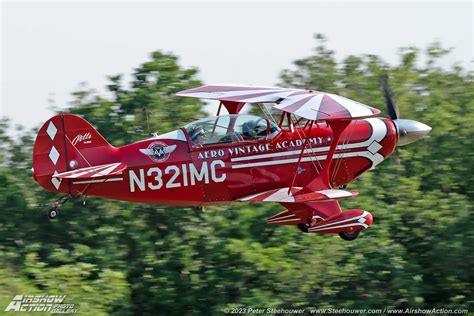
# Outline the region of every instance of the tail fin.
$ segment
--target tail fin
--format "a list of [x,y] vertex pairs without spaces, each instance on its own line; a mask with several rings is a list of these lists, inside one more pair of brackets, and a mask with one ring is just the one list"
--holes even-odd
[[44,123],[40,129],[35,142],[33,154],[33,162],[34,178],[41,186],[50,191],[57,192],[71,193],[70,189],[69,180],[52,177],[53,175],[71,170],[116,162],[117,160],[117,149],[108,143],[96,129],[89,123],[79,116],[67,114],[61,114],[53,117]]

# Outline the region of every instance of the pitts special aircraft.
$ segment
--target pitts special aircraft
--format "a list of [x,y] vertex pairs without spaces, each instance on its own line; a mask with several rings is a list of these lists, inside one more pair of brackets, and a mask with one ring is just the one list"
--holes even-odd
[[[85,196],[96,196],[109,199],[180,206],[201,206],[234,202],[277,202],[287,209],[267,219],[268,224],[297,226],[302,232],[322,234],[339,234],[344,240],[353,240],[372,223],[372,215],[366,210],[341,210],[338,200],[356,196],[356,191],[343,189],[349,183],[366,171],[373,168],[393,153],[396,147],[413,142],[423,137],[432,129],[428,126],[415,121],[399,119],[386,84],[384,92],[391,119],[374,117],[381,111],[344,97],[319,91],[273,87],[210,85],[177,92],[178,96],[220,100],[217,116],[200,119],[174,131],[121,147],[113,147],[86,121],[77,115],[59,114],[46,121],[40,129],[34,146],[33,163],[34,179],[46,190],[68,194],[49,209],[48,216],[54,219],[57,215],[57,208],[70,197]],[[282,112],[277,123],[269,110],[265,118],[239,113],[245,104],[260,104],[269,103]],[[219,115],[223,105],[229,114]]]

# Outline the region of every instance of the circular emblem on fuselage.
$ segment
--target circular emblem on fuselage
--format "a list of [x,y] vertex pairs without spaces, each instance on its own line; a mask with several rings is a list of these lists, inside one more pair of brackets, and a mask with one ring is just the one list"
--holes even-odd
[[168,145],[162,142],[156,141],[151,143],[150,143],[148,147],[149,151],[149,157],[155,162],[161,162],[165,161],[169,158],[170,154],[170,151],[166,150]]

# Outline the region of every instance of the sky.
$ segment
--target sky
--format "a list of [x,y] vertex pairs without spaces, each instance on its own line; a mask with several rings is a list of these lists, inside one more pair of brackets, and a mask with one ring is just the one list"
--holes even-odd
[[315,44],[314,33],[323,33],[328,39],[328,47],[334,50],[339,61],[351,54],[376,54],[393,65],[399,61],[398,48],[409,46],[423,48],[437,39],[446,47],[454,47],[453,51],[443,62],[445,68],[459,62],[464,68],[473,69],[473,2],[437,1],[360,2],[348,0],[324,2],[269,1],[259,2],[201,2],[197,1],[147,2],[130,1],[80,2],[1,1],[1,116],[9,117],[14,124],[21,124],[29,129],[37,127],[55,113],[50,108],[52,104],[62,108],[72,101],[71,93],[79,88],[82,81],[105,97],[106,76],[121,73],[128,79],[135,68],[147,61],[152,50],[162,50],[177,55],[182,66],[199,68],[199,79],[207,83],[230,83],[274,86],[278,84],[281,70],[292,67],[292,61],[311,55]]

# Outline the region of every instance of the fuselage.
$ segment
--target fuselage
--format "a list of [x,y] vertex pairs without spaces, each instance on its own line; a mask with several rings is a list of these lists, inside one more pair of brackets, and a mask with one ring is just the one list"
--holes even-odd
[[[313,125],[305,144],[308,127],[284,128],[267,137],[254,140],[234,139],[228,142],[199,145],[193,144],[185,128],[128,145],[117,148],[114,157],[105,157],[103,163],[121,161],[128,166],[127,170],[104,183],[87,183],[87,181],[71,181],[72,193],[80,193],[112,199],[165,205],[190,206],[227,203],[249,195],[292,185],[302,187],[316,177],[321,170],[332,142],[332,130],[323,122]],[[397,141],[396,128],[391,120],[383,118],[370,118],[361,120],[353,120],[341,136],[331,166],[331,185],[335,187],[347,184],[388,157],[394,151]],[[298,163],[303,146],[305,150]]]
[[[392,120],[376,117],[380,110],[343,97],[318,91],[269,87],[211,85],[181,91],[177,95],[221,101],[217,115],[196,120],[174,131],[121,147],[114,147],[88,122],[78,115],[59,114],[46,121],[38,132],[33,150],[33,178],[46,190],[68,194],[48,210],[48,216],[53,220],[57,215],[57,210],[69,197],[90,195],[110,199],[144,203],[180,206],[199,206],[235,202],[276,202],[287,208],[268,219],[269,224],[297,226],[301,231],[323,234],[340,234],[343,239],[352,240],[372,223],[372,215],[364,210],[351,210],[343,212],[337,200],[357,195],[356,191],[338,188],[349,183],[390,156],[396,147],[414,142],[428,134],[431,128],[423,123],[399,118],[385,86],[387,104]],[[238,113],[246,103],[260,105],[266,118]],[[273,119],[274,109],[281,110],[279,124]],[[219,115],[223,106],[227,109],[228,115]],[[271,103],[273,111],[264,107]]]

